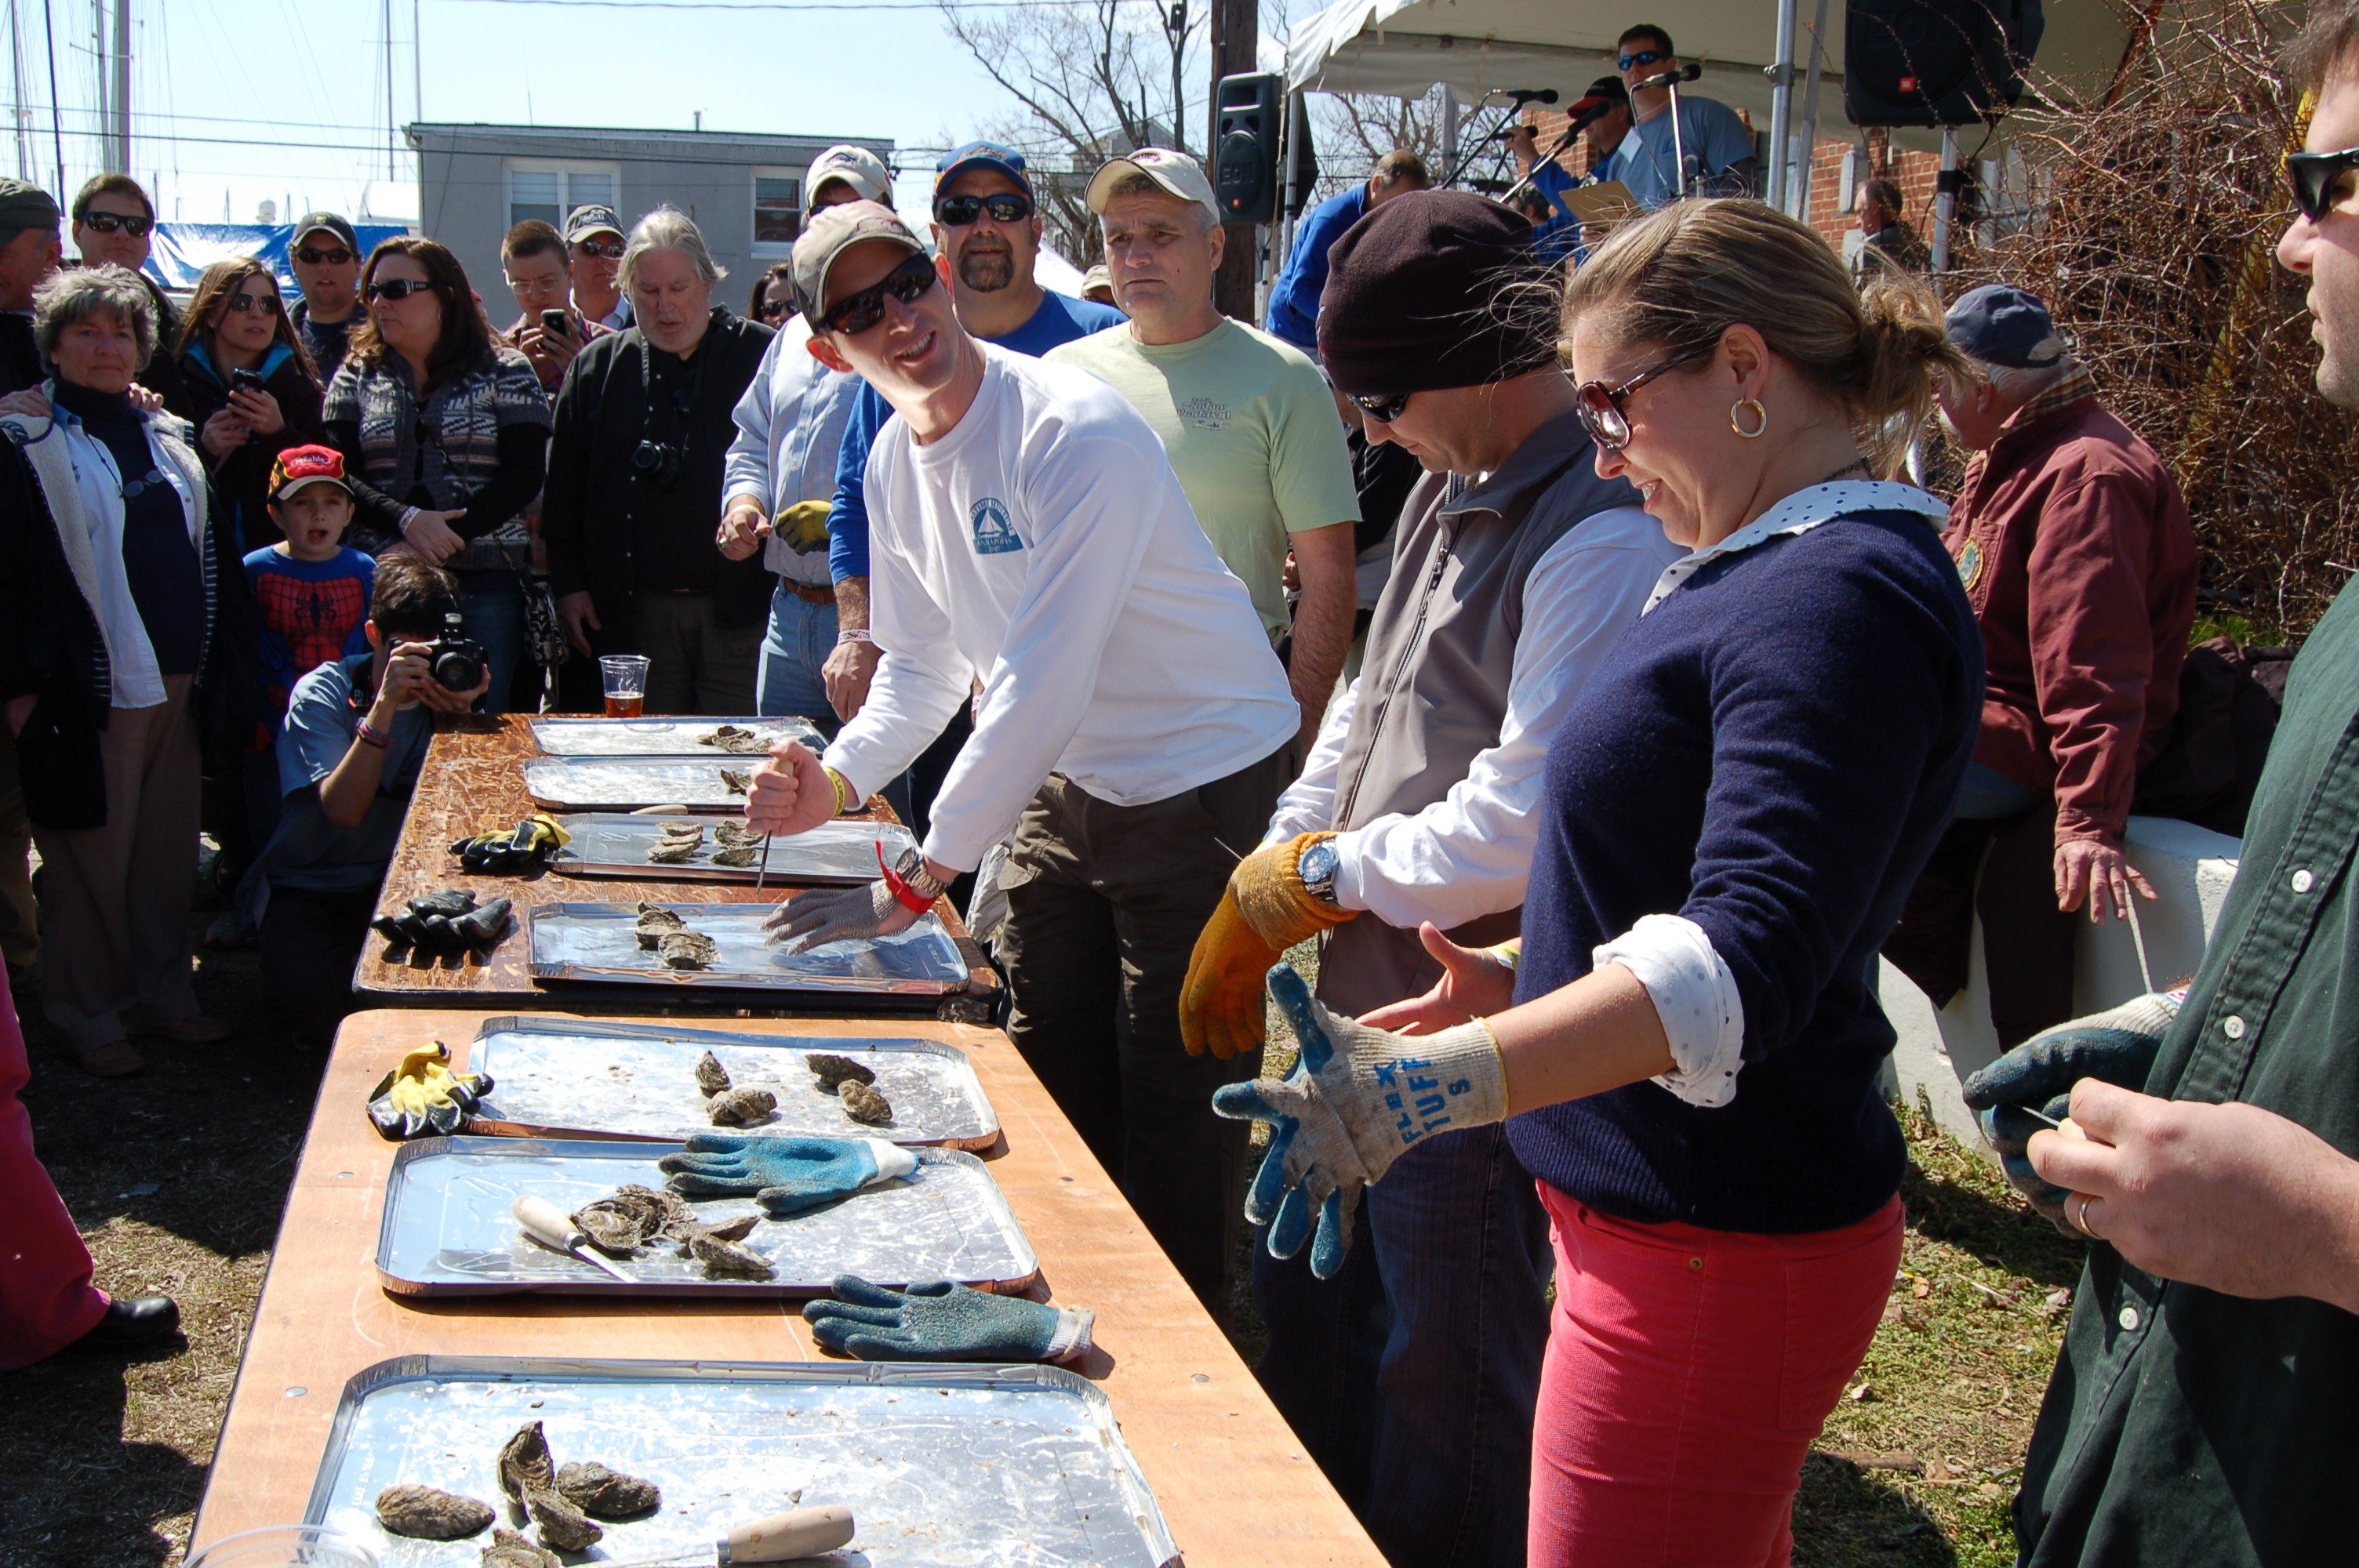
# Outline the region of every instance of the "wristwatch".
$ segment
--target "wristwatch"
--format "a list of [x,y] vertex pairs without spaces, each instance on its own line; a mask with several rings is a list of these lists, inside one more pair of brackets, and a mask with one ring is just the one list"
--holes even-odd
[[1321,840],[1300,852],[1297,863],[1297,873],[1306,891],[1316,899],[1332,906],[1336,903],[1334,885],[1339,865],[1339,856],[1331,838]]

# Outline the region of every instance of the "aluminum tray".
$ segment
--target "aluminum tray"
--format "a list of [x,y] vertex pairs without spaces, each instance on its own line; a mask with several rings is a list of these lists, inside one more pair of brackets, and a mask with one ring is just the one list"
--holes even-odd
[[941,994],[962,989],[969,982],[968,968],[947,928],[931,911],[908,928],[893,935],[834,944],[799,955],[766,937],[760,926],[776,906],[763,903],[664,905],[715,941],[721,950],[716,967],[698,971],[665,968],[652,950],[639,948],[636,935],[636,906],[617,903],[560,903],[536,906],[526,912],[530,970],[535,980],[592,980],[665,987],[723,988],[898,994]]
[[[714,865],[710,857],[721,848],[707,823],[704,840],[693,858],[683,862],[651,862],[647,853],[661,840],[666,826],[681,818],[588,812],[565,816],[560,820],[572,838],[549,862],[553,871],[571,877],[622,877],[641,880],[756,882],[760,864],[739,867]],[[872,881],[880,876],[876,849],[880,840],[888,864],[917,843],[908,829],[895,823],[829,822],[795,836],[777,838],[769,847],[766,881],[789,887]]]
[[540,757],[526,760],[523,769],[527,793],[543,809],[603,811],[631,810],[651,806],[679,805],[700,813],[742,814],[745,797],[729,791],[720,776],[724,768],[749,773],[760,758],[612,758]]
[[[754,1133],[877,1137],[912,1145],[941,1144],[980,1152],[997,1141],[999,1120],[970,1061],[955,1047],[929,1041],[750,1034],[657,1026],[582,1023],[556,1018],[501,1018],[484,1022],[469,1053],[469,1070],[490,1074],[495,1086],[469,1127],[486,1135],[679,1141],[694,1132],[712,1130],[693,1078],[693,1063],[710,1049],[739,1086],[767,1088],[780,1099],[776,1119],[744,1130]],[[821,1091],[801,1058],[809,1051],[848,1055],[872,1068],[894,1111],[892,1125],[873,1129],[848,1118],[838,1097]]]
[[784,739],[797,740],[816,751],[825,744],[814,725],[800,718],[650,718],[636,719],[550,717],[532,719],[529,725],[538,750],[546,756],[624,757],[633,756],[722,758],[734,754],[697,743],[695,738],[724,723],[760,732],[772,743]]
[[495,1452],[521,1424],[540,1421],[558,1462],[594,1459],[659,1484],[664,1505],[648,1519],[613,1524],[580,1564],[657,1559],[711,1565],[713,1542],[737,1524],[797,1506],[849,1505],[859,1531],[848,1550],[814,1562],[891,1568],[1158,1568],[1177,1563],[1177,1548],[1101,1389],[1055,1368],[623,1361],[408,1356],[357,1373],[343,1389],[304,1516],[370,1543],[386,1568],[473,1568],[490,1534],[443,1543],[389,1536],[376,1524],[372,1505],[379,1490],[398,1481],[443,1487],[500,1508],[506,1526],[516,1523],[495,1479]]
[[[545,1197],[568,1213],[628,1182],[659,1188],[667,1181],[657,1162],[679,1145],[462,1137],[417,1141],[401,1146],[390,1169],[375,1261],[381,1283],[394,1296],[482,1295],[535,1292],[572,1294],[731,1297],[824,1294],[836,1275],[849,1273],[890,1285],[941,1276],[981,1288],[1020,1290],[1038,1274],[1038,1257],[984,1166],[970,1153],[931,1149],[918,1151],[918,1171],[826,1207],[785,1219],[763,1218],[744,1244],[771,1260],[777,1272],[772,1280],[711,1279],[672,1244],[658,1242],[615,1262],[636,1281],[627,1286],[589,1263],[527,1238],[512,1216],[514,1201],[527,1193]],[[697,1212],[713,1224],[762,1212],[752,1198],[699,1200]]]

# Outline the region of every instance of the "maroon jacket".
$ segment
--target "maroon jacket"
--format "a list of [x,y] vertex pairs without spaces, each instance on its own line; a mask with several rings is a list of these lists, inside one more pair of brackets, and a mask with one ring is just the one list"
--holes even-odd
[[1984,635],[1989,676],[1976,760],[2034,790],[2052,790],[2057,802],[2056,840],[2101,838],[2117,844],[2131,808],[2137,771],[2166,744],[2178,704],[2180,676],[2194,611],[2200,563],[2190,522],[2172,473],[2151,447],[2098,405],[2085,373],[2077,370],[2018,414],[1969,469],[1945,536]]

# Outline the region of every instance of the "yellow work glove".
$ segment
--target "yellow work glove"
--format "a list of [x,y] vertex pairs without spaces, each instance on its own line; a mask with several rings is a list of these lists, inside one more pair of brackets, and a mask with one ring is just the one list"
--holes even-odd
[[458,1130],[492,1083],[483,1075],[460,1076],[450,1071],[450,1048],[439,1041],[429,1047],[407,1054],[398,1068],[380,1086],[368,1107],[373,1120],[389,1136],[407,1139],[427,1131],[446,1135]]
[[1242,1051],[1260,1049],[1266,1039],[1265,986],[1267,973],[1288,948],[1356,914],[1327,904],[1305,889],[1296,867],[1301,851],[1333,834],[1307,833],[1283,843],[1267,846],[1245,858],[1234,871],[1221,902],[1195,946],[1182,991],[1180,1018],[1183,1044],[1191,1055],[1209,1048],[1217,1058],[1230,1059]]

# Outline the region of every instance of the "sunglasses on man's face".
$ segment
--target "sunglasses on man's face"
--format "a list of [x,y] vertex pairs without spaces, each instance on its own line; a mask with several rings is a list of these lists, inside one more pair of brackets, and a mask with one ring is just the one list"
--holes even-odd
[[327,251],[310,247],[299,248],[294,253],[297,259],[308,265],[339,265],[349,264],[354,259],[354,254],[350,250],[340,246]]
[[258,313],[267,315],[275,313],[278,305],[278,297],[275,294],[257,295],[250,293],[239,293],[229,297],[225,306],[230,312],[241,314]]
[[1398,419],[1414,393],[1402,393],[1391,395],[1347,395],[1350,400],[1366,416],[1388,425]]
[[822,312],[817,324],[821,330],[854,336],[871,330],[884,318],[886,294],[905,304],[914,303],[936,285],[940,278],[930,257],[915,254],[874,286],[843,297]]
[[1628,445],[1632,436],[1625,411],[1626,400],[1638,390],[1674,369],[1714,353],[1717,343],[1701,346],[1680,352],[1614,387],[1598,379],[1582,384],[1576,390],[1576,412],[1580,421],[1600,449],[1617,452]]
[[2343,177],[2359,168],[2359,147],[2337,152],[2288,154],[2283,164],[2297,206],[2310,222],[2321,222],[2335,203],[2336,190]]
[[430,291],[432,286],[427,282],[396,277],[375,282],[369,287],[368,295],[371,299],[398,302],[413,295]]
[[94,232],[104,234],[125,232],[135,237],[146,236],[154,226],[154,219],[146,216],[123,215],[96,211],[85,212],[82,222]]
[[1616,61],[1618,70],[1626,72],[1636,68],[1652,65],[1669,57],[1662,51],[1649,49],[1619,56]]
[[953,196],[936,200],[933,210],[935,220],[947,227],[962,227],[973,224],[985,212],[998,223],[1013,223],[1030,217],[1036,209],[1028,198],[1014,193],[997,193],[987,196]]
[[587,255],[619,260],[625,254],[626,243],[624,240],[601,241],[591,239],[574,242],[576,251]]

